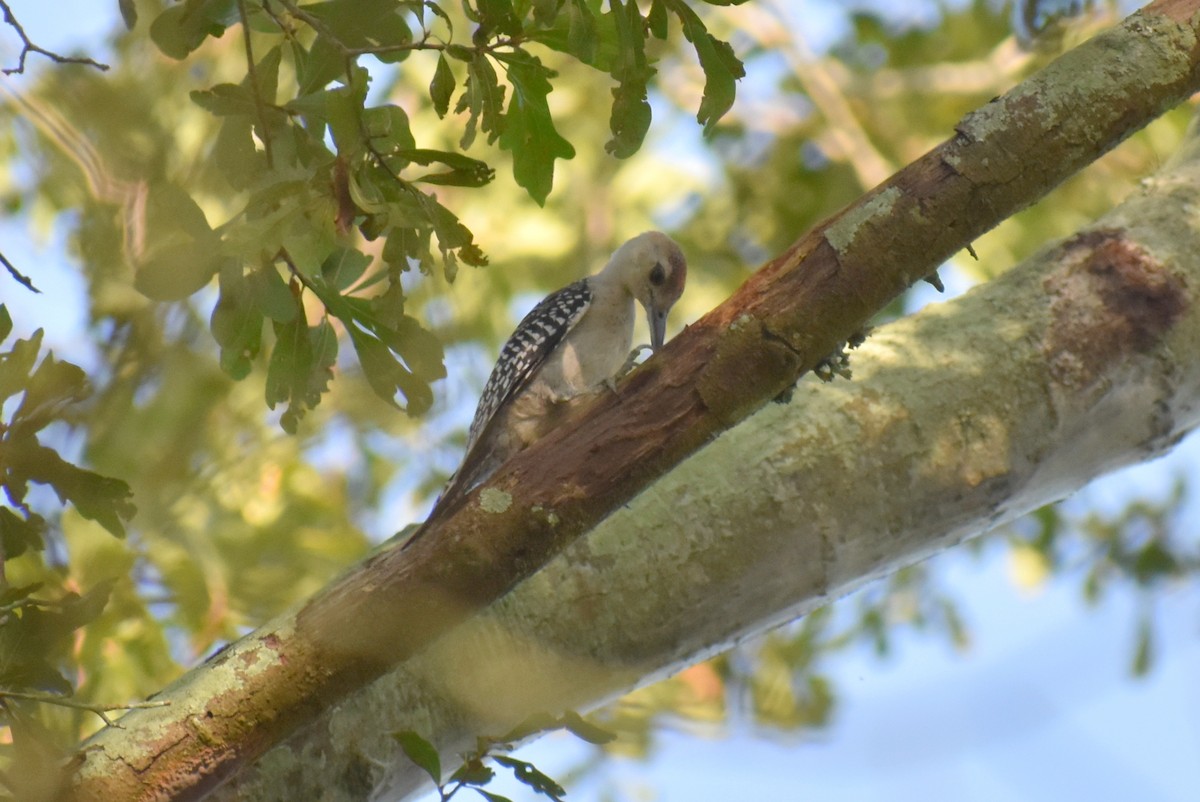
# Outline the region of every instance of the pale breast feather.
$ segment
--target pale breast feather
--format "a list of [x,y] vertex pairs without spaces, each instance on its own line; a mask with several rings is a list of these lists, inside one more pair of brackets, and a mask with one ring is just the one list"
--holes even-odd
[[524,317],[503,347],[481,396],[469,433],[467,449],[468,453],[496,412],[506,403],[517,395],[586,312],[593,296],[585,278],[569,285],[544,298]]

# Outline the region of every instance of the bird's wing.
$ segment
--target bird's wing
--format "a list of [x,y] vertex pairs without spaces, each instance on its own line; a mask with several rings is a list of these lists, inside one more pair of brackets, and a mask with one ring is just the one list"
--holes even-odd
[[592,294],[586,278],[569,285],[549,295],[536,305],[522,320],[503,348],[483,391],[469,432],[466,452],[467,458],[490,422],[503,405],[515,398],[529,382],[550,355],[585,314],[592,300]]
[[[546,360],[585,314],[592,300],[592,293],[587,280],[583,279],[553,293],[542,300],[524,317],[504,346],[483,391],[470,429],[463,461],[438,498],[426,524],[456,504],[462,495],[484,480],[496,466],[488,454],[475,452],[490,424],[504,405],[514,399],[536,374]],[[416,534],[409,542],[417,540]]]

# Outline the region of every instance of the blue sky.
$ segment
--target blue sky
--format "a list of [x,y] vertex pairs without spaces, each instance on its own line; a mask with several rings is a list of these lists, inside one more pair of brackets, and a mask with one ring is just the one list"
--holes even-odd
[[[760,731],[742,720],[718,730],[693,733],[678,721],[664,733],[650,762],[611,760],[602,774],[568,790],[572,800],[601,800],[614,789],[619,799],[672,802],[742,799],[834,802],[854,800],[992,802],[1055,800],[1137,800],[1141,802],[1192,802],[1200,788],[1200,591],[1189,584],[1173,587],[1153,600],[1157,658],[1151,675],[1136,681],[1128,675],[1140,602],[1130,594],[1112,593],[1094,609],[1082,602],[1080,575],[1068,571],[1034,592],[1014,586],[1006,550],[993,545],[978,558],[958,549],[931,561],[947,590],[959,601],[971,634],[971,649],[959,654],[942,639],[901,631],[887,660],[863,651],[842,655],[830,663],[841,701],[834,725],[816,739]],[[32,276],[46,294],[34,298],[0,275],[0,300],[9,303],[23,337],[36,325],[47,326],[49,341],[64,358],[87,363],[81,337],[82,295],[59,235],[52,233],[43,243],[32,238],[24,220],[0,221],[2,251]],[[93,55],[116,18],[116,0],[14,0],[13,9],[36,41],[51,48],[86,46]],[[1071,503],[1116,508],[1136,493],[1163,497],[1176,474],[1196,475],[1200,446],[1193,437],[1166,458],[1095,481]],[[546,738],[520,753],[553,775],[588,754],[586,750],[566,736]],[[807,2],[791,6],[816,47],[837,27],[836,3]],[[1181,513],[1181,527],[1196,519],[1194,502]],[[503,792],[520,800],[533,797],[510,784]],[[11,37],[3,37],[6,63],[15,54]]]

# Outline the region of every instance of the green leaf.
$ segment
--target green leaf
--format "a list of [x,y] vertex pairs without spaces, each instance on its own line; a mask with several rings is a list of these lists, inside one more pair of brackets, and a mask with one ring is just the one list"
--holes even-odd
[[[348,323],[344,318],[365,376],[369,384],[379,397],[395,407],[403,409],[411,416],[422,414],[432,405],[432,392],[428,385],[416,379],[411,372],[400,363],[385,344],[372,334]],[[396,400],[396,393],[404,394],[406,404],[403,408]]]
[[97,618],[104,609],[113,588],[114,580],[108,579],[97,583],[84,595],[69,593],[51,605],[28,597],[37,586],[27,586],[18,594],[5,594],[8,603],[17,607],[0,619],[0,688],[40,690],[63,696],[72,694],[71,686],[53,665],[60,661],[73,641],[73,632]]
[[417,0],[415,4],[418,8],[414,12],[421,21],[423,27],[425,22],[422,12],[427,9],[447,26],[449,35],[445,38],[449,39],[453,39],[454,25],[453,21],[449,15],[439,4],[426,0]]
[[298,97],[311,94],[325,88],[330,83],[344,73],[345,61],[337,47],[326,38],[318,36],[309,50],[305,51],[297,45],[292,51],[296,64],[298,87],[296,93]]
[[219,129],[213,150],[213,159],[222,176],[236,190],[246,190],[259,180],[266,166],[264,158],[258,151],[253,140],[252,123],[249,117],[241,116],[231,116],[224,119]]
[[236,0],[185,0],[185,2],[169,6],[150,24],[150,37],[164,54],[177,60],[183,60],[209,37],[219,38],[237,18]]
[[1147,675],[1152,667],[1154,658],[1154,635],[1151,621],[1148,616],[1142,616],[1138,625],[1136,646],[1133,660],[1130,667],[1132,675],[1136,677],[1142,677]]
[[393,738],[399,743],[406,756],[417,766],[430,776],[435,784],[441,785],[441,767],[439,755],[435,747],[413,730],[392,733]]
[[62,747],[62,739],[60,731],[52,731],[43,725],[37,716],[23,715],[19,706],[7,706],[5,721],[9,728],[11,743],[6,747],[8,765],[14,767],[4,773],[5,800],[43,800],[60,799],[67,772],[65,754]]
[[92,622],[99,617],[108,603],[116,580],[111,578],[98,582],[83,595],[70,594],[66,599],[60,601],[60,610],[62,614],[62,623],[73,631]]
[[40,515],[30,514],[26,520],[18,516],[7,507],[0,507],[0,546],[5,560],[17,558],[29,549],[40,551],[44,549],[44,536],[47,528],[45,520]]
[[1133,566],[1133,573],[1139,584],[1148,584],[1157,579],[1171,577],[1178,569],[1178,561],[1162,544],[1158,539],[1148,541],[1136,554]]
[[1095,605],[1100,599],[1101,594],[1104,588],[1104,578],[1100,566],[1093,566],[1086,574],[1082,590],[1085,602],[1090,605]]
[[255,295],[240,266],[230,265],[221,271],[219,278],[220,294],[210,320],[210,328],[216,341],[221,348],[220,363],[223,370],[235,379],[245,378],[250,372],[251,360],[255,358],[261,349],[263,318]]
[[562,786],[529,763],[505,755],[495,755],[491,757],[498,763],[511,769],[515,779],[539,793],[559,802],[566,793]]
[[10,314],[5,305],[0,304],[0,342],[3,342],[9,335],[13,328],[13,322]]
[[[50,662],[38,655],[29,653],[19,654],[19,647],[14,648],[6,642],[11,638],[2,638],[7,630],[18,629],[9,618],[7,622],[0,622],[0,686],[10,689],[24,691],[41,691],[65,697],[73,692],[72,686]],[[22,634],[28,632],[32,627],[19,627]],[[20,640],[20,636],[13,636],[11,640]]]
[[549,111],[546,98],[552,88],[548,78],[553,74],[532,56],[506,55],[507,76],[513,87],[513,94],[499,141],[502,148],[512,152],[514,178],[539,205],[543,205],[552,187],[555,158],[570,159],[576,154],[570,143],[558,134]]
[[414,182],[422,182],[432,184],[474,187],[482,186],[492,181],[496,172],[484,162],[455,152],[426,149],[403,150],[395,154],[410,162],[422,165],[441,163],[452,169],[448,172],[428,174],[415,179]]
[[313,362],[313,355],[304,314],[297,314],[289,323],[273,323],[276,339],[268,367],[265,389],[265,399],[269,408],[274,409],[278,403],[287,403],[288,407],[281,419],[281,427],[290,434],[296,434],[299,420],[304,415],[308,378]]
[[500,135],[505,88],[499,84],[498,77],[488,58],[482,54],[476,54],[471,59],[468,66],[468,74],[463,91],[455,108],[455,114],[468,111],[469,115],[460,144],[461,149],[468,149],[475,139],[477,127],[487,133],[489,145]]
[[517,36],[523,33],[522,25],[514,12],[512,0],[477,0],[479,28],[475,34],[474,38],[476,42],[484,41],[489,38],[496,32],[508,36]]
[[38,329],[29,339],[17,339],[8,353],[0,354],[0,404],[17,393],[23,392],[28,384],[30,374],[39,356],[44,330]]
[[612,742],[616,739],[617,735],[591,723],[574,711],[568,711],[562,716],[561,725],[577,737],[591,744],[600,745]]
[[71,363],[56,360],[52,353],[48,353],[28,379],[24,389],[24,397],[14,412],[9,428],[12,437],[29,437],[60,416],[66,407],[84,399],[89,395],[90,390],[86,375],[82,369]]
[[274,403],[285,402],[289,405],[280,418],[280,426],[291,435],[297,432],[299,423],[309,409],[315,409],[333,377],[332,369],[338,353],[337,335],[326,319],[312,327],[307,327],[301,314],[295,320],[287,324],[275,324],[277,342],[268,370],[268,405],[274,408]]
[[415,148],[415,140],[411,132],[408,117],[402,108],[393,104],[366,109],[362,116],[363,124],[369,137],[377,149],[385,153],[390,153],[397,150],[410,150]]
[[446,377],[443,348],[440,340],[431,332],[423,328],[416,319],[406,315],[400,315],[398,320],[391,326],[379,326],[375,330],[392,351],[400,355],[416,377],[428,383]]
[[308,327],[301,310],[290,323],[275,323],[276,341],[268,369],[266,388],[266,399],[269,407],[274,408],[277,403],[287,403],[287,408],[281,417],[281,427],[290,434],[296,434],[299,422],[309,409],[314,409],[328,388],[337,354],[337,337],[327,320],[322,320],[316,327]]
[[97,522],[116,537],[124,537],[125,531],[122,521],[131,518],[136,510],[131,501],[132,491],[125,482],[76,467],[62,459],[56,451],[38,444],[30,437],[15,442],[10,439],[7,444],[6,455],[9,468],[15,479],[21,483],[32,481],[50,486],[63,502],[71,502],[83,517]]
[[[365,170],[347,173],[347,190],[354,205],[368,214],[385,213],[394,211],[390,207],[386,190],[387,183],[395,180],[381,171],[370,171]],[[398,224],[390,216],[386,225],[394,225]]]
[[444,260],[447,281],[453,281],[455,276],[456,263],[452,257],[455,249],[468,264],[481,265],[486,264],[487,259],[473,241],[471,232],[458,219],[451,211],[429,196],[422,196],[437,235],[440,249]]
[[0,590],[0,605],[10,606],[16,602],[25,600],[44,586],[45,582],[37,582],[26,585],[13,587],[9,586]]
[[[278,93],[278,73],[282,58],[282,49],[277,45],[268,50],[255,67],[254,76],[257,80],[259,98],[268,111],[273,111]],[[248,74],[242,85],[249,87],[250,75]]]
[[191,100],[209,112],[217,116],[244,115],[248,117],[256,114],[256,107],[251,92],[245,87],[223,82],[214,86],[207,90],[194,90],[189,93]]
[[612,90],[613,98],[610,126],[613,136],[604,149],[618,158],[627,158],[639,149],[651,124],[652,112],[647,97],[647,83],[657,70],[648,65],[645,53],[645,27],[634,0],[622,6],[620,0],[610,0],[618,45],[618,55],[611,74],[620,83]]
[[138,14],[136,0],[119,0],[119,10],[121,14],[123,22],[127,30],[132,31],[137,24]]
[[[304,11],[320,19],[325,29],[331,32],[341,45],[356,50],[400,47],[412,43],[412,32],[402,15],[406,5],[395,0],[332,0],[303,6]],[[394,63],[406,58],[410,50],[394,50],[390,52],[375,52],[376,58],[385,63]]]
[[[551,26],[555,21],[561,2],[561,0],[532,0],[533,20],[536,25],[543,28]],[[525,11],[517,14],[519,18],[525,18]]]
[[533,735],[560,729],[560,721],[545,711],[529,715],[516,726],[494,741],[498,743],[511,743],[523,740]]
[[[146,213],[146,223],[148,231],[148,237],[163,240],[177,239],[180,234],[194,239],[211,235],[213,233],[201,208],[183,188],[171,182],[163,181],[149,186]],[[153,242],[146,247],[153,247]]]
[[333,214],[331,209],[329,215],[301,214],[294,215],[289,226],[284,230],[282,244],[293,267],[304,277],[311,278],[317,276],[323,263],[338,248],[338,240],[333,227]]
[[870,637],[875,649],[876,654],[881,657],[886,656],[889,651],[889,646],[887,625],[879,608],[873,606],[868,608],[863,612],[860,623],[864,633]]
[[696,13],[682,0],[663,0],[670,10],[676,14],[681,21],[685,38],[693,44],[706,78],[704,91],[696,118],[704,127],[705,134],[710,134],[716,124],[732,105],[736,94],[736,81],[745,75],[744,66],[734,53],[729,44],[712,36]]
[[511,802],[510,799],[501,795],[490,792],[481,788],[476,788],[475,791],[481,795],[490,802]]
[[666,40],[668,33],[668,17],[665,3],[661,0],[652,0],[650,9],[646,19],[647,25],[650,33],[660,40]]
[[586,0],[567,0],[566,8],[568,24],[568,34],[567,39],[569,51],[585,64],[594,64],[598,46],[598,40],[596,19]]
[[322,266],[321,275],[330,286],[338,290],[346,290],[360,279],[372,261],[371,257],[355,249],[347,248],[338,248],[327,258]]
[[216,274],[225,260],[221,253],[218,238],[211,228],[198,204],[178,185],[165,181],[150,186],[146,208],[146,229],[145,246],[136,265],[135,287],[146,296],[156,300],[180,300],[199,290]]
[[430,96],[435,110],[440,118],[444,118],[448,111],[451,97],[455,88],[455,79],[444,54],[439,53],[434,75],[430,85]]
[[360,116],[364,107],[369,83],[369,76],[365,69],[358,67],[351,69],[351,80],[349,85],[326,91],[327,124],[340,154],[348,156],[362,151]]
[[422,264],[433,259],[430,250],[431,230],[407,227],[398,227],[392,229],[387,238],[382,254],[385,263],[390,271],[403,272],[410,268],[408,260],[412,259]]
[[139,265],[134,282],[134,287],[148,298],[159,301],[175,301],[184,299],[203,288],[219,270],[224,261],[217,249],[218,239],[214,237],[183,243],[169,243],[156,248],[152,255]]
[[495,771],[487,765],[478,757],[472,757],[465,760],[463,764],[451,775],[448,782],[457,782],[465,785],[478,787],[490,783],[495,777]]

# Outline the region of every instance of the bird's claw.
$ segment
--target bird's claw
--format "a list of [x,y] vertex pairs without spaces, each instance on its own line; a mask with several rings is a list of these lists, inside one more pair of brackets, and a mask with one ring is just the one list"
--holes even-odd
[[623,377],[633,370],[637,364],[637,360],[643,351],[652,350],[651,346],[643,344],[635,347],[630,353],[625,362],[617,374],[618,378]]

